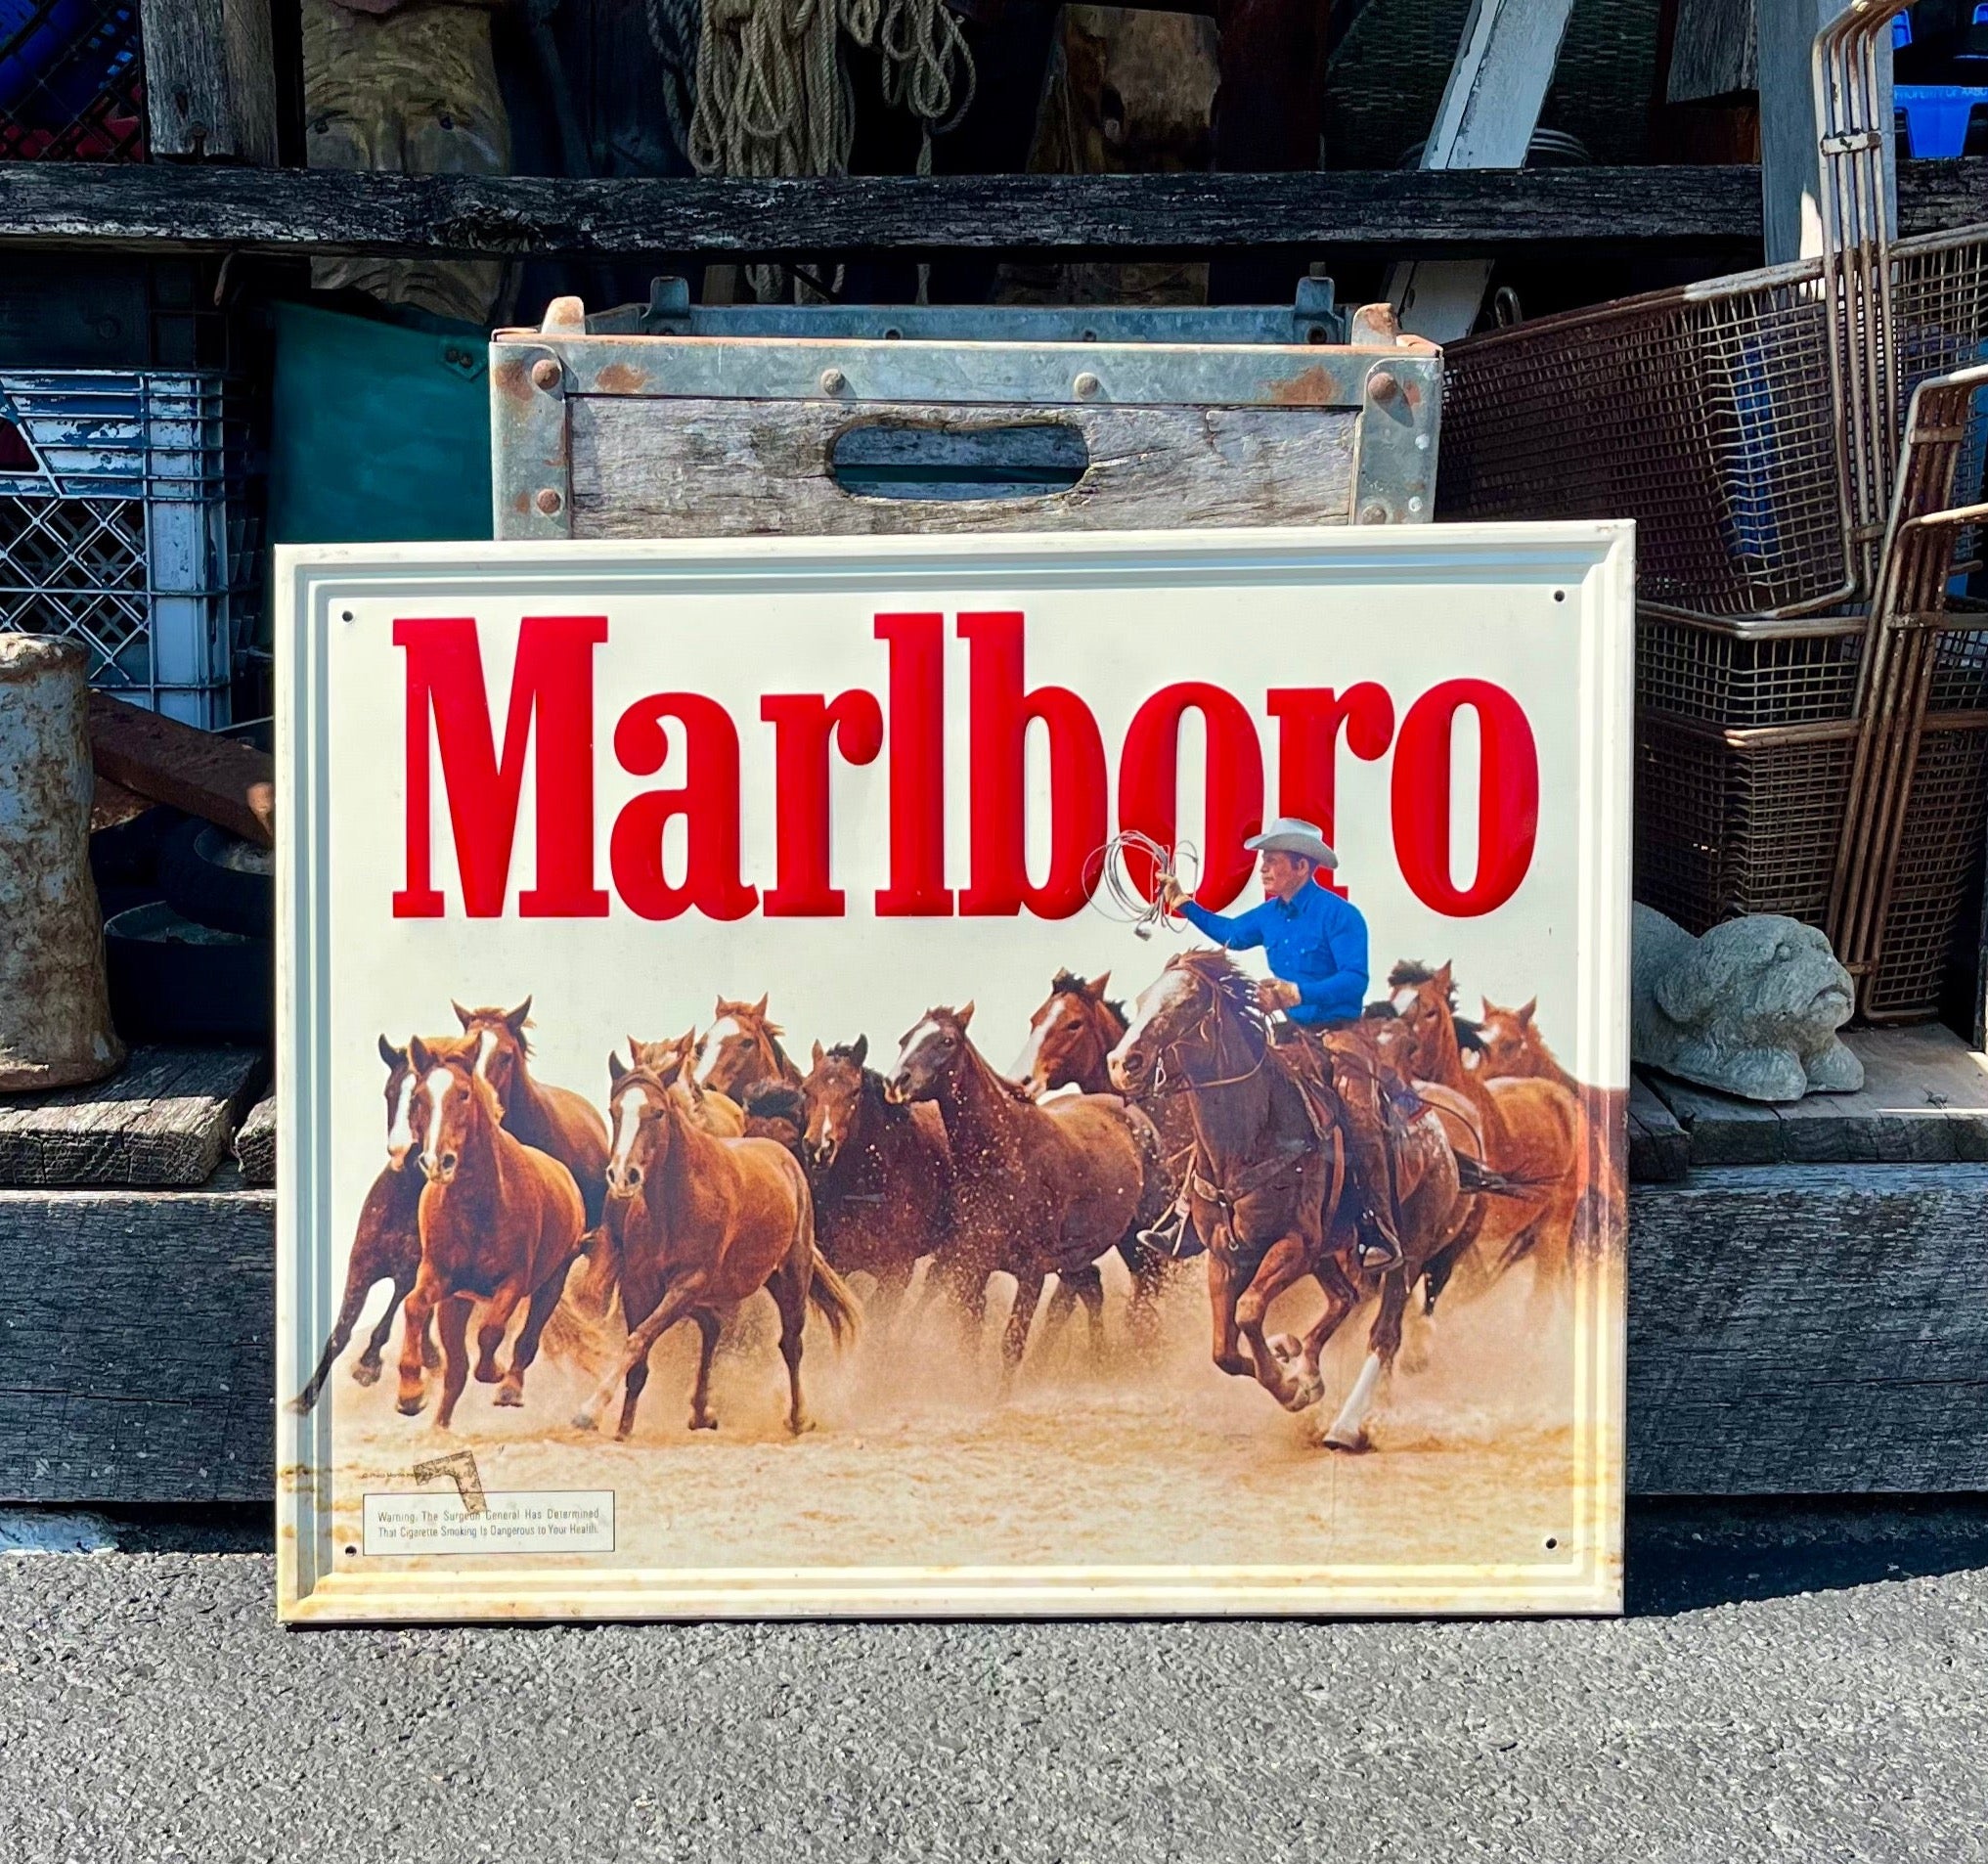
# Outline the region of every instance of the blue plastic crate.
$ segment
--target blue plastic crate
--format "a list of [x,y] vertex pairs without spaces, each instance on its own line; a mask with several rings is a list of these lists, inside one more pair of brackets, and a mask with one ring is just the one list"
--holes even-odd
[[253,639],[259,581],[260,533],[255,479],[236,385],[218,372],[0,372],[0,627],[73,638],[90,650],[92,684],[208,730],[232,723],[231,695],[238,659]]

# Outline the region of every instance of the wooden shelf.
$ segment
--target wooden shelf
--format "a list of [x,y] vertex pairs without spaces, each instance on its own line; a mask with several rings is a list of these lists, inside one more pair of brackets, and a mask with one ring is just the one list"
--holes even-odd
[[[156,250],[491,254],[795,253],[967,249],[1201,251],[1258,246],[1494,253],[1517,245],[1649,243],[1757,253],[1761,227],[1759,171],[1745,166],[1354,172],[1243,175],[861,177],[797,181],[419,176],[192,165],[0,164],[0,242]],[[1922,233],[1988,216],[1988,158],[1900,164],[1901,231]]]

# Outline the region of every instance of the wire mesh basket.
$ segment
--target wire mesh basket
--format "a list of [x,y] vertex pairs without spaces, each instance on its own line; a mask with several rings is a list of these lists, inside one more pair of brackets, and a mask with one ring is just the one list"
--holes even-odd
[[111,0],[0,0],[0,159],[143,160],[147,155],[140,6]]
[[261,529],[247,427],[234,383],[218,372],[0,372],[0,627],[74,638],[89,650],[92,684],[209,730],[231,722],[231,691],[239,653],[252,641]]
[[1853,599],[1821,266],[1811,261],[1637,297],[1474,337],[1449,347],[1438,508],[1456,518],[1634,517],[1638,524],[1638,583],[1642,599],[1707,615],[1789,614]]

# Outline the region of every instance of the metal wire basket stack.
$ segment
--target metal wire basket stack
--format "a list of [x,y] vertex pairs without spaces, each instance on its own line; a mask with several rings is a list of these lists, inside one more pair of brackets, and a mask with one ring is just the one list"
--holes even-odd
[[[1857,981],[1860,1011],[1871,1021],[1903,1020],[1936,1011],[1965,914],[1979,880],[1988,817],[1988,603],[1965,592],[1981,567],[1979,546],[1988,506],[1981,503],[1978,408],[1988,392],[1988,367],[1975,367],[1920,385],[1910,406],[1896,512],[1887,543],[1861,695],[1864,717],[1850,787],[1851,799],[1827,918],[1840,956]],[[1957,477],[1970,502],[1953,506]]]
[[[1923,956],[1911,986],[1886,954],[1907,938],[1907,870],[1951,901],[1913,909],[1916,947],[1925,953],[1957,919],[1979,863],[1955,855],[1979,808],[1980,777],[1957,711],[1933,711],[1915,753],[1925,765],[1916,781],[1884,776],[1905,752],[1873,741],[1884,703],[1885,592],[1906,572],[1890,556],[1953,501],[1927,469],[1901,472],[1899,450],[1914,390],[1988,355],[1988,225],[1896,244],[1886,234],[1876,46],[1906,0],[1856,0],[1817,40],[1816,80],[1823,133],[1823,256],[1574,313],[1472,339],[1448,350],[1439,509],[1450,517],[1634,516],[1639,524],[1637,895],[1698,931],[1736,912],[1778,910],[1850,935],[1841,868],[1876,853],[1902,877],[1858,949],[1871,1015],[1927,1014],[1937,1007],[1939,961]],[[1949,396],[1948,486],[1980,487],[1988,395]],[[1975,552],[1978,511],[1939,530],[1950,562]],[[1920,800],[1870,817],[1869,791]]]

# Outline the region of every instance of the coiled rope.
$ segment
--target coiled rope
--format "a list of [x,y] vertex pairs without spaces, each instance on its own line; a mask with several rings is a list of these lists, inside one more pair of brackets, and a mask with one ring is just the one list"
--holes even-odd
[[[923,130],[916,171],[925,176],[932,170],[932,137],[957,126],[974,100],[976,76],[970,48],[946,0],[703,0],[686,153],[698,174],[767,178],[847,175],[855,134],[855,98],[840,40],[880,56],[885,103],[908,111]],[[785,268],[761,264],[747,270],[756,295],[764,302],[786,296],[789,280]],[[651,13],[652,33],[661,41],[665,24]],[[921,300],[927,269],[920,266]]]
[[1195,844],[1182,840],[1170,848],[1139,830],[1126,830],[1110,838],[1085,861],[1084,879],[1091,907],[1118,923],[1132,925],[1135,937],[1147,941],[1157,925],[1177,934],[1186,929],[1185,922],[1170,914],[1158,896],[1150,900],[1132,877],[1126,857],[1136,853],[1152,863],[1157,875],[1171,874],[1189,895],[1196,891],[1201,873],[1201,858]]

